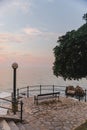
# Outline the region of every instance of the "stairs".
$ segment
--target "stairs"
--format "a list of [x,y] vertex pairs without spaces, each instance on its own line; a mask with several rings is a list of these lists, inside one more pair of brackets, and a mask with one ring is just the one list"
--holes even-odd
[[8,124],[5,120],[1,120],[0,125],[0,129],[3,130],[11,130],[9,125]]
[[15,122],[11,120],[8,120],[8,121],[4,119],[1,119],[0,122],[0,130],[35,130],[33,129],[28,125],[30,124],[23,124],[19,122]]
[[18,126],[16,125],[14,121],[10,121],[9,123],[8,121],[8,124],[11,130],[19,130]]

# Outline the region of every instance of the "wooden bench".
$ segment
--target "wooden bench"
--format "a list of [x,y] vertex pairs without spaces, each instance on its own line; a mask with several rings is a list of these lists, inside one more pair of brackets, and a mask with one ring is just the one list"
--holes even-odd
[[39,100],[50,99],[52,98],[55,99],[57,98],[59,101],[59,98],[60,92],[56,92],[52,93],[40,94],[36,96],[34,96],[34,104],[37,104],[38,105]]

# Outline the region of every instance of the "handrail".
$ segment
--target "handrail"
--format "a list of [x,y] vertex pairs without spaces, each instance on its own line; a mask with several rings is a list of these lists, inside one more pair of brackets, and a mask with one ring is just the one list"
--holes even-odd
[[12,110],[11,108],[0,106],[0,108],[2,108]]
[[14,102],[5,98],[0,98],[2,100],[3,100],[10,102]]
[[[63,91],[64,92],[66,87],[66,86],[50,85],[35,85],[37,86],[33,85],[35,86],[29,86],[17,89],[17,97],[18,99],[22,97],[22,95],[29,97],[32,92],[33,95],[33,91],[35,94],[35,91],[41,93],[39,94],[43,93],[43,91],[47,90],[48,92],[48,90],[52,92],[59,91]],[[64,90],[62,90],[63,88]],[[61,89],[60,90],[60,88],[61,88]],[[30,92],[31,92],[31,93],[30,94]],[[21,95],[20,96],[20,94],[21,94]]]
[[[0,106],[0,108],[2,108],[12,110],[11,108]],[[22,112],[20,111],[18,110],[18,112]]]
[[[17,112],[20,112],[20,119],[22,123],[23,113],[23,102],[21,101],[17,101],[18,104],[20,104],[20,110],[17,110]],[[0,98],[0,99],[14,104],[15,106],[15,102],[4,98]],[[9,110],[14,110],[12,108],[4,107],[5,106],[0,106],[0,108],[8,109]]]
[[[5,98],[0,98],[2,100],[7,101],[13,103],[15,102],[10,100],[9,100]],[[20,104],[20,101],[17,101],[18,104]]]
[[21,89],[19,90],[24,89],[28,87],[23,87],[18,89]]
[[[55,92],[59,91],[64,95],[66,96],[65,89],[66,91],[66,87],[68,87],[68,85],[64,86],[65,85],[35,85],[37,86],[33,85],[35,86],[29,86],[17,89],[17,97],[18,99],[22,97],[22,95],[25,96],[29,97],[31,95],[32,96],[33,95],[34,96],[36,94],[40,94],[45,93],[45,91],[51,92]],[[85,102],[86,100],[86,95],[85,97]],[[82,89],[85,91],[85,88]],[[36,93],[35,94],[35,92],[36,92]]]

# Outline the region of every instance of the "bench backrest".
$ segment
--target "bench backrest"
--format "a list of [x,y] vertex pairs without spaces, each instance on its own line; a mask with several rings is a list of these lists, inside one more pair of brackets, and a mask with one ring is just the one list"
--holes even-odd
[[36,96],[44,96],[51,95],[55,95],[56,94],[57,95],[58,94],[59,96],[60,92],[54,92],[56,93],[52,93],[40,94]]

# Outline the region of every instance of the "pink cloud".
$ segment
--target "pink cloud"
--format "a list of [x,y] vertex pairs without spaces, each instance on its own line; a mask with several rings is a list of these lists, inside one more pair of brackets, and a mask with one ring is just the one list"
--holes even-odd
[[0,54],[0,65],[3,65],[3,68],[5,66],[9,66],[10,65],[14,62],[17,62],[19,65],[20,66],[24,67],[23,66],[25,67],[34,66],[52,66],[53,62],[53,57],[52,56],[48,57],[40,56],[36,56],[32,54],[26,53],[28,54],[22,54],[21,52],[17,52],[11,53],[12,52],[7,52],[3,54]]
[[[52,39],[57,39],[58,35],[58,34],[59,33],[53,32],[42,31],[37,28],[33,28],[27,27],[22,29],[21,28],[20,33],[16,34],[18,33],[14,33],[6,32],[8,33],[4,32],[6,33],[0,33],[0,43],[7,43],[5,44],[10,43],[15,43],[13,42],[18,43],[25,43],[31,41],[29,40],[34,40],[33,36],[34,37],[39,38],[37,37],[42,38],[47,40]],[[61,33],[59,34],[60,35],[61,35]]]
[[38,56],[37,56],[29,54],[25,54],[23,55],[19,55],[18,57],[18,61],[22,63],[25,63],[25,65],[34,65],[32,66],[37,65],[46,65],[51,64],[53,60],[52,57],[44,57],[40,56],[42,57]]
[[18,43],[23,42],[23,36],[19,34],[7,33],[4,33],[0,34],[0,43],[3,43],[14,42]]
[[[26,36],[27,39],[27,35],[32,36],[37,36],[41,37],[45,39],[50,39],[54,38],[57,39],[57,37],[62,35],[62,33],[52,32],[48,32],[47,30],[43,31],[43,29],[41,30],[37,28],[26,27],[22,29],[22,31]],[[29,38],[29,37],[28,36],[28,38]]]
[[27,63],[32,64],[39,63],[43,63],[47,58],[37,56],[30,54],[25,54],[19,53],[15,52],[17,53],[11,53],[7,54],[8,59],[11,60],[17,60],[19,62]]
[[24,28],[23,31],[25,34],[30,35],[38,35],[42,33],[39,29],[35,28],[33,28],[27,27],[29,28]]
[[1,63],[5,62],[7,58],[6,54],[0,54],[0,63]]

